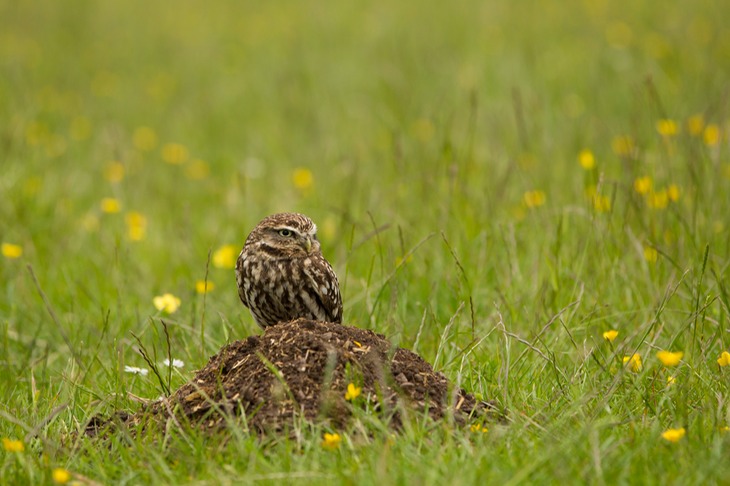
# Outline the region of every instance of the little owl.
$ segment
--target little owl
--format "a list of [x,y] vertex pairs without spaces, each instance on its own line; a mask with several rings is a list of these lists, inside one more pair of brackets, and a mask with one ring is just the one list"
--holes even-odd
[[331,266],[322,255],[316,235],[317,228],[311,219],[304,215],[295,213],[280,213],[266,217],[252,231],[247,238],[236,263],[236,277],[240,299],[250,310],[255,320],[261,328],[301,318],[338,323],[342,322],[342,302],[337,277]]

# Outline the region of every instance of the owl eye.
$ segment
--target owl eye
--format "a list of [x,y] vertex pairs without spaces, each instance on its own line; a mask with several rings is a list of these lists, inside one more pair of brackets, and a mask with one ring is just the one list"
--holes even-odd
[[291,230],[287,229],[280,229],[278,232],[281,236],[286,237],[292,236],[293,234],[293,232]]

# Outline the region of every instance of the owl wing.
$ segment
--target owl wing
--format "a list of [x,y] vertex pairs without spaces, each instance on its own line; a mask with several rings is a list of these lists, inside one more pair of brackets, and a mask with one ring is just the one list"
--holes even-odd
[[327,261],[323,257],[319,256],[313,259],[313,265],[306,267],[305,272],[309,280],[313,291],[313,295],[326,317],[327,322],[342,323],[342,301],[337,277],[334,271]]

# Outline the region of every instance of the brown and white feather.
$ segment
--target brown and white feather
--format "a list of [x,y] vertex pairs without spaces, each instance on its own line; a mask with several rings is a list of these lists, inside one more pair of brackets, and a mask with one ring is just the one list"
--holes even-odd
[[236,273],[239,296],[243,304],[249,308],[256,322],[263,327],[302,318],[338,323],[342,322],[342,301],[337,277],[329,262],[322,256],[319,242],[316,238],[317,227],[308,216],[296,213],[278,213],[263,219],[250,233],[237,260]]

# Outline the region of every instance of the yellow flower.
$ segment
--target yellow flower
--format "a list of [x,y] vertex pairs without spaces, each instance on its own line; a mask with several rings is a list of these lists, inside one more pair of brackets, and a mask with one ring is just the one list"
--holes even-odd
[[22,256],[23,252],[22,246],[14,244],[2,242],[1,249],[2,254],[5,258],[12,259],[16,259]]
[[683,352],[673,352],[662,350],[657,353],[657,357],[662,363],[666,367],[673,367],[678,365],[683,356]]
[[345,400],[350,401],[351,401],[358,397],[361,393],[361,387],[356,387],[353,383],[349,383],[347,387],[347,391],[345,395]]
[[661,434],[662,438],[670,442],[675,443],[682,439],[686,435],[686,431],[684,427],[677,429],[668,429]]
[[214,267],[219,268],[231,269],[235,268],[237,256],[239,252],[237,246],[228,244],[223,246],[216,250],[213,254],[212,260]]
[[202,180],[208,177],[210,170],[209,164],[205,161],[199,159],[195,159],[188,164],[185,169],[185,175],[188,179],[193,180]]
[[645,247],[644,250],[644,257],[646,261],[652,264],[657,262],[658,257],[658,253],[656,249],[652,247]]
[[611,201],[609,197],[601,194],[596,194],[593,198],[593,204],[595,211],[601,213],[610,211],[611,207]]
[[313,184],[313,176],[312,172],[308,169],[304,168],[298,168],[293,171],[292,175],[292,179],[294,186],[298,189],[302,190],[306,190],[310,188]]
[[108,163],[104,171],[104,176],[106,180],[113,183],[120,182],[124,177],[125,172],[125,168],[123,164],[117,161],[113,161]]
[[653,184],[651,177],[647,176],[637,178],[634,182],[634,190],[638,193],[643,195],[648,193],[651,191]]
[[672,385],[675,384],[676,380],[677,379],[673,376],[667,376],[667,381],[666,379],[667,384],[667,388],[668,387]]
[[667,195],[670,201],[675,202],[679,200],[680,196],[680,191],[679,187],[675,184],[672,184],[668,186],[667,191]]
[[703,134],[703,139],[705,144],[709,146],[717,145],[720,141],[720,127],[716,124],[708,124],[705,128]]
[[579,153],[578,158],[580,164],[583,169],[588,170],[592,170],[595,166],[595,158],[593,153],[589,149],[584,149]]
[[661,191],[655,192],[651,192],[647,197],[647,205],[652,208],[657,209],[665,209],[668,205],[669,201],[669,197],[668,193],[666,189],[662,189]]
[[623,356],[623,363],[628,365],[631,371],[636,372],[640,372],[642,369],[642,363],[641,358],[639,354],[634,354],[631,356]]
[[695,114],[697,115],[690,116],[687,120],[687,129],[690,134],[694,136],[698,136],[702,134],[705,125],[704,122],[704,118],[702,114]]
[[608,341],[612,342],[615,340],[619,333],[617,330],[611,330],[603,332],[603,338]]
[[148,152],[155,149],[158,143],[158,138],[156,133],[151,127],[142,126],[135,129],[133,136],[133,145],[138,151]]
[[657,131],[661,136],[666,137],[672,137],[678,134],[678,127],[677,123],[673,120],[669,119],[661,119],[656,122],[656,127]]
[[717,360],[719,366],[724,367],[730,365],[730,355],[727,351],[723,351],[720,356]]
[[538,190],[532,190],[524,193],[523,197],[523,201],[525,205],[529,208],[533,208],[541,206],[545,204],[546,196],[544,191]]
[[15,440],[6,438],[3,438],[2,440],[4,451],[11,452],[23,452],[25,449],[23,442],[19,440]]
[[723,432],[730,432],[730,427],[728,426],[722,426],[724,427],[720,427],[720,431]]
[[154,297],[153,302],[154,306],[160,311],[163,311],[168,314],[171,314],[176,312],[181,304],[181,300],[177,297],[169,293],[162,294],[164,295]]
[[128,230],[128,236],[131,241],[140,241],[144,239],[146,234],[147,220],[145,216],[140,213],[132,210],[125,215],[125,220]]
[[60,468],[54,468],[52,471],[52,478],[54,483],[59,484],[66,484],[71,478],[71,474],[66,469]]
[[212,291],[215,287],[214,283],[210,281],[201,280],[197,280],[195,285],[195,289],[197,293],[202,294]]
[[321,444],[323,448],[327,449],[332,450],[339,448],[342,439],[340,435],[336,433],[324,433],[323,440]]
[[178,143],[168,143],[163,146],[162,151],[162,157],[165,162],[169,164],[178,165],[183,163],[187,161],[189,157],[189,153],[187,148],[183,145]]
[[117,199],[113,198],[103,198],[101,202],[101,210],[105,213],[113,214],[114,213],[119,213],[121,210],[121,203]]
[[615,154],[622,157],[626,157],[631,156],[634,151],[635,145],[632,137],[624,135],[625,136],[617,136],[613,138],[612,143],[612,148]]
[[412,262],[413,258],[412,254],[407,255],[409,256],[404,257],[398,256],[400,257],[396,257],[395,262],[396,267]]
[[486,433],[488,432],[488,428],[480,424],[472,424],[470,427],[470,431],[473,432],[479,432]]

